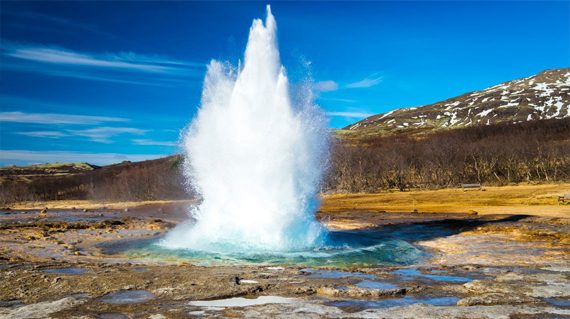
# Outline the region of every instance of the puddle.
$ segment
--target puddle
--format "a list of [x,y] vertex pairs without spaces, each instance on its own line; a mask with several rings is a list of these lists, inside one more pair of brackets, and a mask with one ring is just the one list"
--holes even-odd
[[57,268],[43,269],[42,272],[47,273],[64,274],[77,275],[85,273],[89,271],[87,269],[70,267],[72,268]]
[[570,308],[570,298],[545,298],[544,301],[554,306],[562,308]]
[[128,316],[124,314],[118,313],[102,313],[98,315],[98,318],[101,319],[128,319]]
[[391,283],[378,281],[364,280],[354,285],[361,288],[374,289],[396,289],[397,285]]
[[428,279],[428,281],[440,281],[444,282],[465,283],[470,282],[474,279],[458,276],[445,275],[441,275],[425,274],[421,272],[414,268],[405,268],[401,269],[391,272],[397,275],[403,280],[416,280],[424,282],[422,279]]
[[134,273],[135,272],[139,272],[139,273],[143,272],[147,272],[148,270],[147,268],[141,267],[137,267],[132,269]]
[[0,211],[0,216],[16,215],[21,214],[32,214],[36,212],[34,211],[25,211],[13,210],[15,211],[9,210],[4,210]]
[[401,298],[386,299],[378,300],[342,300],[329,302],[327,305],[337,307],[349,312],[354,312],[372,308],[387,308],[421,303],[436,306],[448,306],[455,305],[460,298],[452,296],[424,298],[416,298],[409,296]]
[[54,219],[59,220],[74,222],[75,221],[101,221],[110,220],[111,218],[107,216],[84,216],[69,215],[65,216],[50,216],[50,219]]
[[274,304],[288,304],[295,303],[297,299],[275,296],[259,296],[258,298],[252,299],[239,297],[233,298],[214,300],[192,301],[188,303],[191,306],[203,307],[207,307],[213,310],[218,310],[215,308],[236,307],[244,307],[257,305]]
[[332,279],[341,278],[353,278],[372,279],[377,278],[373,275],[356,272],[335,271],[329,270],[316,270],[309,268],[299,270],[302,273],[308,273],[310,278]]
[[123,304],[138,303],[146,301],[151,299],[155,297],[154,294],[144,290],[124,290],[106,295],[101,298],[102,303],[115,304]]

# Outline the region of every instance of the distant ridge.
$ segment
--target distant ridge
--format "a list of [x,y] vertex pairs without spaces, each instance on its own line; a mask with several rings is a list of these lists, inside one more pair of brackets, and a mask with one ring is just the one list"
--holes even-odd
[[434,130],[482,125],[487,125],[510,122],[515,123],[534,120],[549,119],[559,119],[570,117],[570,68],[563,68],[544,71],[533,76],[507,82],[483,90],[468,93],[436,103],[417,107],[404,108],[372,116],[348,126],[343,130],[371,134]]
[[92,164],[80,162],[81,163],[63,162],[53,162],[55,163],[37,164],[25,166],[9,166],[0,168],[0,176],[19,175],[45,175],[66,174],[70,174],[86,172],[92,171],[101,167]]

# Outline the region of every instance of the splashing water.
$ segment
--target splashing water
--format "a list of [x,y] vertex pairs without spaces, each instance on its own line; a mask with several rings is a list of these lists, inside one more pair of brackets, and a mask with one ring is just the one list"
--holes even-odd
[[314,213],[318,204],[316,196],[328,152],[328,136],[322,112],[312,102],[308,89],[298,103],[292,103],[288,80],[280,60],[276,38],[276,23],[268,5],[266,21],[254,20],[250,30],[243,67],[236,70],[230,66],[214,60],[209,64],[204,83],[201,107],[183,139],[186,153],[185,174],[202,197],[202,201],[191,213],[194,220],[183,223],[170,232],[161,243],[168,248],[187,248],[192,250],[214,252],[289,251],[308,249],[322,245],[326,236],[324,228],[316,221]]

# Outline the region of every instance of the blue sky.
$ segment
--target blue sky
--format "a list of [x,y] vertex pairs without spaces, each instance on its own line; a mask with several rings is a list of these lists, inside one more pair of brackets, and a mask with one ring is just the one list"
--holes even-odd
[[[265,16],[265,2],[15,2],[1,1],[0,6],[0,165],[23,164],[57,161],[83,161],[99,164],[107,164],[124,160],[141,160],[176,153],[179,134],[198,109],[206,63],[213,59],[226,60],[236,64],[242,56],[252,18]],[[278,24],[279,45],[283,62],[293,83],[299,83],[309,76],[313,79],[318,103],[328,114],[331,128],[339,128],[368,116],[397,108],[427,104],[517,78],[528,76],[546,69],[570,66],[570,2],[460,1],[428,2],[380,2],[278,2],[270,4]]]

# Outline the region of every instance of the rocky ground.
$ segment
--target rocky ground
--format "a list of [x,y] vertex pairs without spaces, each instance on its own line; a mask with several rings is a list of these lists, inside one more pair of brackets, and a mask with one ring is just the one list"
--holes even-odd
[[136,258],[121,252],[114,252],[110,243],[122,243],[161,235],[185,217],[184,205],[179,203],[117,210],[105,208],[87,210],[5,211],[0,212],[0,318],[176,318],[199,317],[310,317],[401,318],[570,318],[570,218],[515,215],[494,215],[340,212],[319,216],[330,228],[354,229],[371,228],[411,242],[429,253],[427,257],[414,265],[335,268],[307,268],[295,265],[226,264],[194,265],[179,259],[162,259]]

